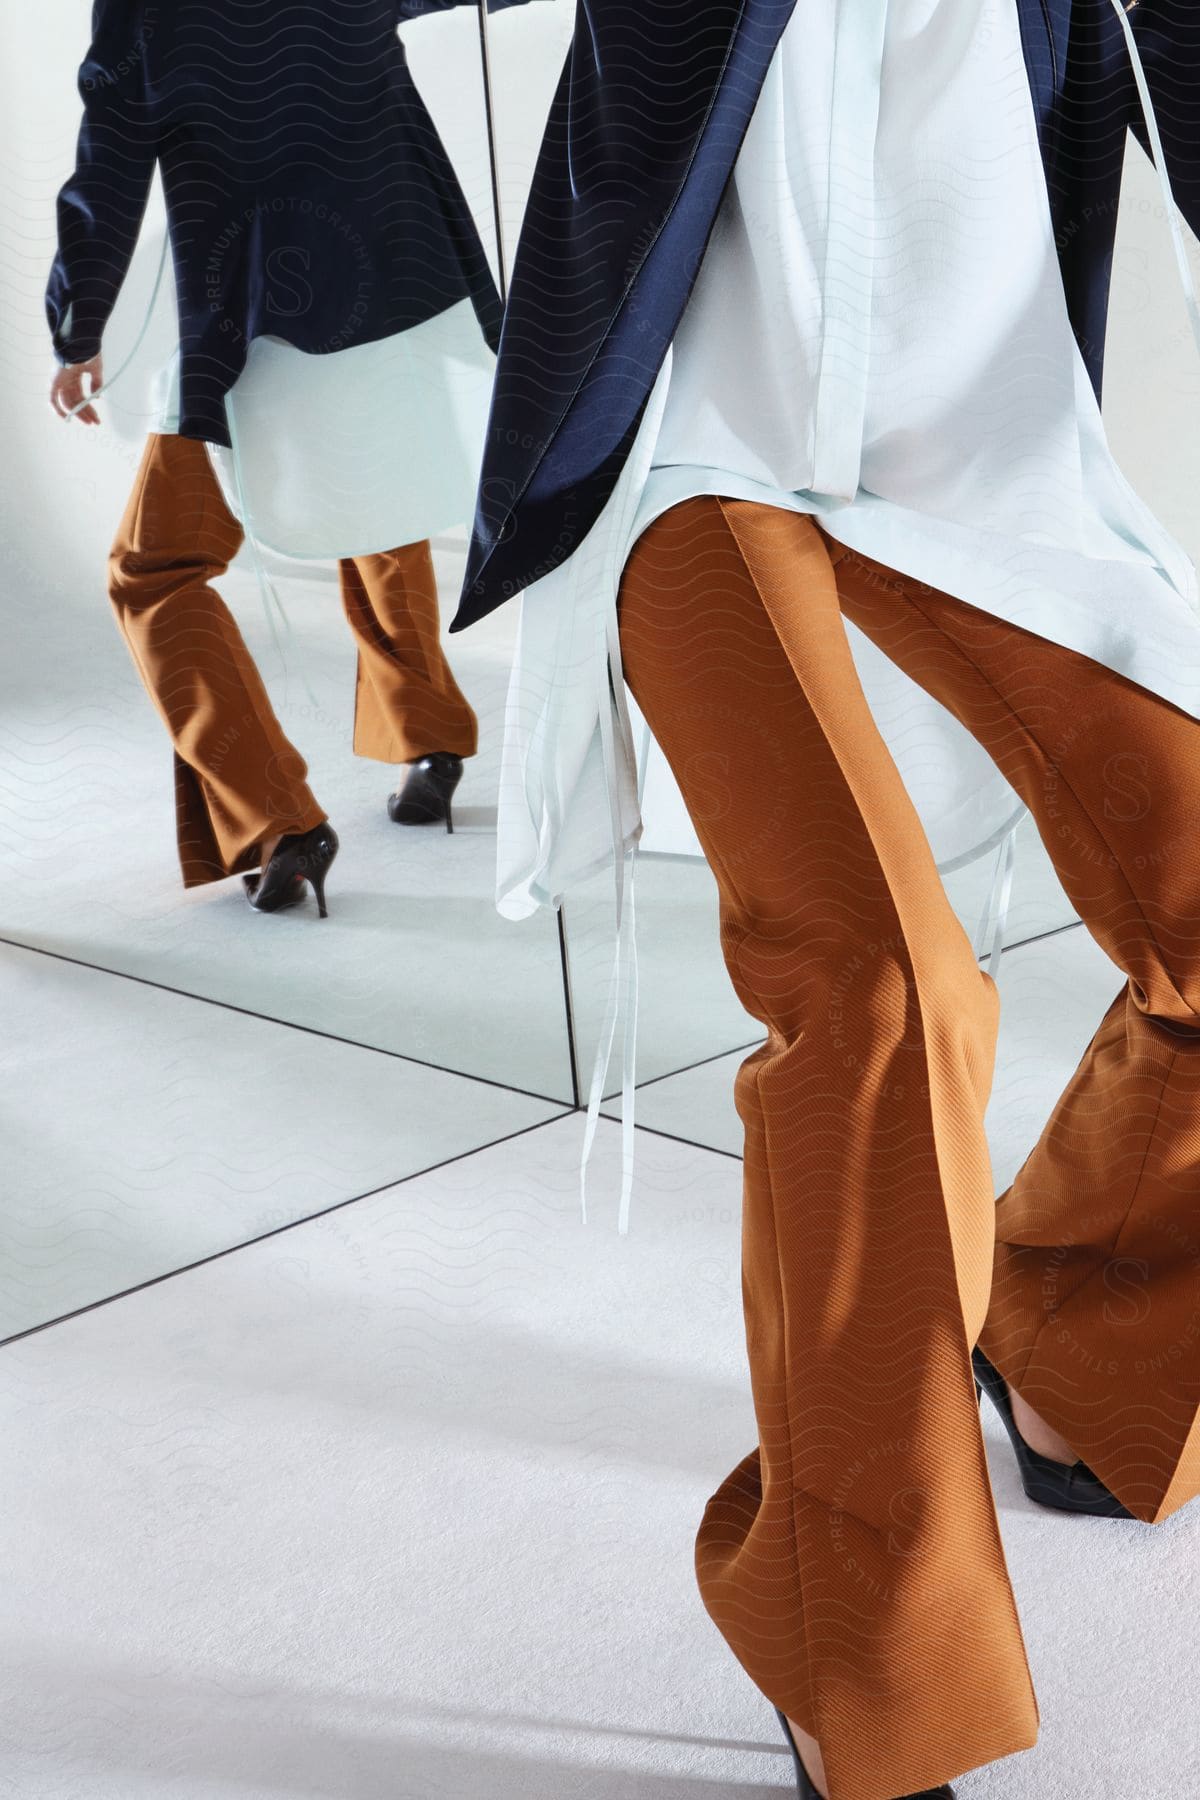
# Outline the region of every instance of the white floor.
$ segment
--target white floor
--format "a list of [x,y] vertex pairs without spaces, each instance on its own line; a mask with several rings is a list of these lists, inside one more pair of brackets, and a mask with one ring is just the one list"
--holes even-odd
[[[0,1793],[29,1800],[738,1800],[793,1790],[771,1707],[745,1678],[701,1608],[692,1577],[692,1537],[708,1492],[753,1442],[738,1281],[740,1167],[736,1157],[641,1130],[632,1234],[615,1233],[620,1127],[601,1123],[586,1228],[577,1211],[580,1119],[505,1090],[360,1049],[25,951],[8,952],[3,968],[24,1032],[2,1090],[22,1132],[8,1176],[20,1198],[3,1267],[10,1317],[66,1310],[110,1274],[149,1283],[0,1347],[0,1592]],[[1027,1503],[991,1409],[983,1415],[998,1507],[1042,1714],[1038,1747],[961,1779],[961,1800],[1193,1800],[1200,1787],[1195,1627],[1200,1598],[1200,1511],[1189,1507],[1159,1528],[1052,1517]],[[1004,1032],[989,1124],[999,1185],[1026,1151],[1120,977],[1078,928],[1004,958]],[[686,1121],[671,1086],[702,1081],[704,1104],[723,1105],[734,1061],[659,1084],[663,1130]],[[476,1150],[438,1165],[444,1117],[473,1106]],[[416,1119],[426,1172],[389,1184],[391,1164]],[[220,1253],[246,1227],[259,1241]]]

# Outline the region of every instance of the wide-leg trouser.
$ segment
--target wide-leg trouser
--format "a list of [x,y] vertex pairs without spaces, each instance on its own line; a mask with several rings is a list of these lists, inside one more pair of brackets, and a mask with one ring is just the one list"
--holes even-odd
[[[696,1572],[706,1609],[757,1686],[820,1742],[833,1800],[892,1800],[1034,1743],[1039,1715],[997,1524],[969,1358],[975,1342],[1143,1521],[1159,1521],[1200,1491],[1200,857],[1200,722],[1109,669],[844,548],[806,514],[702,496],[671,509],[641,536],[624,571],[618,612],[625,677],[672,767],[719,885],[722,950],[737,992],[769,1037],[739,1068],[734,1095],[745,1133],[742,1287],[758,1444],[711,1497],[696,1539]],[[1029,805],[1065,888],[1088,929],[1126,976],[1037,1145],[997,1205],[984,1129],[998,1021],[998,992],[950,907],[918,816],[871,714],[851,655],[843,613],[965,724]]]
[[[117,619],[148,693],[165,721],[173,741],[178,851],[186,888],[259,867],[265,841],[277,833],[306,831],[326,816],[307,784],[307,763],[285,735],[233,616],[210,583],[224,572],[243,541],[243,530],[226,505],[203,442],[173,435],[151,434],[109,560],[109,591]],[[357,755],[393,763],[413,760],[435,749],[471,756],[477,751],[477,718],[456,682],[441,645],[437,589],[429,543],[423,542],[340,562],[341,600],[358,649],[353,749]]]

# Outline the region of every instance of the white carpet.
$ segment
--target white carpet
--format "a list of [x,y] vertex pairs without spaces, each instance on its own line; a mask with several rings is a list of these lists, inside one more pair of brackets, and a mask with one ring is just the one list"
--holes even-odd
[[[620,1128],[600,1125],[589,1226],[578,1222],[578,1114],[466,1157],[5,1346],[0,1352],[3,1651],[0,1792],[27,1800],[658,1800],[742,1800],[793,1790],[772,1710],[731,1657],[700,1605],[691,1565],[694,1532],[710,1490],[753,1442],[738,1285],[740,1167],[735,1159],[642,1132],[632,1235],[615,1234]],[[984,1417],[997,1502],[1043,1719],[1037,1748],[962,1778],[961,1800],[1189,1800],[1200,1790],[1194,1633],[1200,1594],[1200,1512],[1191,1506],[1160,1527],[1052,1517],[1024,1500],[1007,1441],[989,1408]],[[1034,1005],[1046,1026],[1057,1000],[1032,973],[1010,985],[1014,1023],[998,1076],[996,1166],[1016,1160],[1033,1128]],[[1074,1031],[1114,988],[1113,969],[1074,931],[1057,944],[1058,984],[1081,994]],[[1069,1037],[1041,1073],[1043,1112],[1072,1053]],[[368,1143],[360,1179],[374,1171],[380,1151]],[[352,1054],[314,1039],[318,1058]]]

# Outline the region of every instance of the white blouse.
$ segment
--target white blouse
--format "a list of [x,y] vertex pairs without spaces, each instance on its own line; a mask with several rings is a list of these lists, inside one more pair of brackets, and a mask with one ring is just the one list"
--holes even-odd
[[[847,546],[1102,663],[1200,717],[1200,595],[1190,558],[1130,487],[1114,461],[1067,311],[1014,0],[798,0],[765,81],[696,283],[624,470],[600,520],[567,562],[524,592],[506,714],[498,831],[497,908],[511,918],[558,903],[572,885],[613,862],[618,943],[583,1145],[585,1169],[621,1001],[625,1002],[622,1231],[627,1228],[632,1177],[636,982],[631,881],[641,829],[633,715],[621,674],[616,602],[621,572],[636,537],[669,506],[704,492],[809,512]],[[1020,803],[973,736],[847,621],[860,678],[942,866],[979,845]],[[1200,320],[1136,46],[1122,12],[1199,343]]]
[[[307,354],[279,337],[257,337],[249,346],[246,364],[225,400],[232,447],[209,444],[209,456],[228,505],[254,543],[297,559],[328,560],[389,550],[471,522],[496,364],[469,297],[415,327],[381,340],[322,354]],[[156,380],[153,430],[173,434],[178,428],[178,351]]]

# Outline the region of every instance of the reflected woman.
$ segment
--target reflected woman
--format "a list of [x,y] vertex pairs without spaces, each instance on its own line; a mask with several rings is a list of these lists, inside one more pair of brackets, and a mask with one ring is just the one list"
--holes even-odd
[[179,859],[185,887],[243,872],[250,903],[266,912],[296,903],[312,883],[324,917],[324,881],[339,841],[271,704],[237,625],[213,586],[249,531],[283,553],[339,557],[343,606],[359,652],[353,746],[357,755],[410,766],[387,808],[397,823],[451,822],[451,795],[477,743],[477,720],[442,651],[429,534],[468,518],[477,474],[478,437],[456,436],[453,383],[464,372],[485,396],[499,334],[501,303],[463,193],[408,69],[396,25],[446,8],[448,0],[302,0],[283,9],[206,0],[98,0],[79,82],[84,108],[75,170],[58,195],[59,243],[46,303],[59,368],[51,393],[56,411],[96,424],[103,335],[136,245],[156,166],[161,170],[175,278],[179,348],[110,559],[109,594],[138,671],[173,739]]
[[[1159,1523],[1200,1493],[1200,1290],[1194,1250],[1200,1070],[1200,627],[1195,569],[1112,460],[1099,410],[1107,290],[1123,152],[1130,131],[1155,148],[1194,227],[1200,220],[1200,17],[1161,0],[919,0],[579,0],[576,34],[549,120],[516,259],[467,579],[453,631],[523,594],[506,732],[498,901],[512,916],[555,902],[609,853],[619,874],[640,833],[625,681],[675,774],[720,891],[722,950],[737,993],[768,1034],[735,1078],[745,1138],[742,1288],[758,1442],[709,1500],[696,1539],[696,1576],[711,1620],[784,1722],[801,1795],[851,1800],[950,1795],[954,1776],[1034,1744],[1040,1721],[979,1430],[981,1386],[1002,1412],[1029,1495],[1104,1533],[1104,1517]],[[980,743],[1029,808],[1074,908],[1125,977],[1030,1157],[996,1203],[984,1125],[995,1051],[999,995],[951,910],[919,819],[858,678],[847,620]]]

